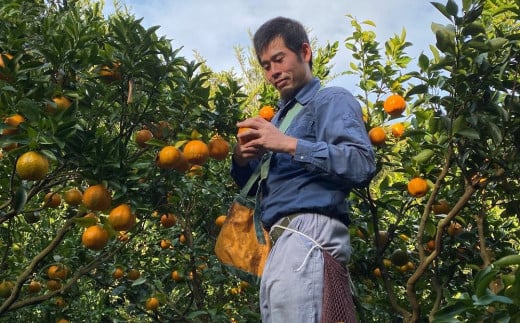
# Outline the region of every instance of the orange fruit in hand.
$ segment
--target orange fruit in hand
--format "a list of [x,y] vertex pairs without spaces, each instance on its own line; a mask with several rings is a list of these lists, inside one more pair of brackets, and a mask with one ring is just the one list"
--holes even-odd
[[109,239],[109,235],[107,231],[101,225],[97,224],[98,225],[93,225],[86,228],[82,235],[82,242],[85,247],[92,250],[100,250],[104,248],[107,244]]
[[109,209],[111,205],[112,201],[111,195],[107,189],[101,184],[99,184],[88,187],[83,194],[83,198],[82,199],[83,203],[87,209],[94,211],[104,211]]
[[210,157],[216,160],[224,160],[228,155],[230,150],[230,146],[228,142],[226,140],[219,136],[214,136],[209,142],[208,144],[209,154]]
[[44,197],[44,205],[45,207],[56,208],[61,204],[61,195],[57,193],[53,192],[48,192]]
[[207,144],[200,140],[197,139],[188,141],[183,148],[183,154],[187,161],[192,164],[202,165],[206,162],[209,157],[209,149]]
[[376,146],[379,146],[384,144],[386,140],[386,134],[385,130],[381,127],[377,126],[373,128],[367,133],[372,144]]
[[108,222],[113,229],[119,231],[127,231],[135,225],[136,221],[136,215],[132,214],[130,206],[127,204],[123,203],[111,210],[108,217]]
[[391,126],[391,131],[394,137],[398,138],[402,136],[404,134],[405,128],[403,124],[401,123],[396,123]]
[[415,177],[409,181],[407,187],[409,194],[413,196],[414,197],[420,197],[424,196],[428,192],[429,188],[427,181],[424,179],[419,177]]
[[[238,135],[247,131],[251,129],[252,128],[244,127],[240,127],[237,132],[237,136]],[[244,144],[248,141],[243,138],[239,137],[238,139],[239,143],[243,145]]]
[[174,146],[166,146],[161,149],[157,155],[156,159],[156,163],[159,168],[166,169],[171,169],[177,166],[178,164],[181,160],[181,153],[179,149],[178,149]]
[[145,304],[145,308],[150,311],[155,311],[158,309],[159,305],[159,300],[155,297],[151,297],[147,299]]
[[146,142],[152,139],[153,138],[153,134],[150,130],[146,129],[142,129],[142,130],[137,131],[135,135],[135,141],[139,147],[143,148],[147,147]]
[[274,108],[273,107],[269,105],[265,105],[260,109],[258,114],[264,119],[268,121],[271,121],[274,116],[275,112]]
[[78,206],[77,205],[81,204],[83,196],[83,194],[77,189],[73,188],[68,190],[64,193],[64,201],[70,205]]
[[406,107],[406,103],[405,99],[401,96],[397,94],[391,94],[384,102],[384,106],[383,104],[384,111],[388,114],[392,116],[399,116],[405,111]]
[[45,178],[49,170],[49,164],[47,158],[42,154],[34,151],[30,151],[21,155],[18,159],[16,163],[16,172],[21,179],[26,180],[41,180]]

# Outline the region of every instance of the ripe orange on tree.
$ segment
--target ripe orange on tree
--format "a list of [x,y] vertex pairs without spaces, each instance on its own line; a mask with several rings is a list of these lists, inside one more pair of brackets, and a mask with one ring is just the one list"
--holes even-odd
[[151,297],[147,299],[145,304],[145,308],[150,311],[155,311],[158,309],[159,305],[159,300],[155,297]]
[[224,160],[228,155],[230,150],[230,146],[229,144],[225,139],[218,135],[217,135],[213,137],[212,137],[208,144],[209,154],[210,157],[216,160]]
[[268,105],[264,105],[266,106],[261,107],[258,114],[264,119],[268,121],[271,121],[274,116],[275,112],[275,110],[272,106]]
[[69,108],[72,104],[72,101],[68,98],[67,97],[62,95],[60,95],[53,97],[52,100],[55,103],[58,110],[65,110]]
[[373,128],[367,133],[372,144],[376,146],[379,146],[384,144],[386,140],[386,134],[385,130],[381,127],[377,126]]
[[49,279],[46,284],[48,289],[51,291],[53,291],[61,289],[62,285],[60,281],[53,279]]
[[179,237],[179,241],[181,244],[185,244],[186,242],[186,237],[185,235],[181,233]]
[[53,192],[48,192],[44,197],[44,206],[52,208],[57,208],[61,203],[61,196],[59,193]]
[[26,180],[41,180],[45,178],[49,170],[49,164],[47,158],[42,154],[38,152],[32,151],[28,151],[19,157],[16,163],[16,172],[21,179]]
[[31,280],[27,288],[29,293],[36,293],[40,292],[41,288],[41,283],[39,281],[35,280]]
[[174,146],[164,146],[159,152],[156,157],[156,163],[159,168],[166,169],[173,169],[181,160],[181,151]]
[[112,278],[115,279],[119,279],[123,277],[124,276],[124,272],[122,268],[120,267],[116,267],[112,273]]
[[183,154],[187,161],[192,164],[202,165],[206,162],[209,157],[209,150],[208,145],[201,140],[195,139],[187,142],[183,149]]
[[407,188],[410,195],[414,197],[420,197],[424,196],[428,192],[429,188],[428,184],[426,180],[420,177],[415,177],[408,182]]
[[10,281],[2,281],[2,283],[0,283],[0,298],[8,298],[11,294],[14,287],[14,283]]
[[398,138],[402,136],[404,134],[405,128],[403,124],[401,123],[396,123],[391,126],[391,131],[394,137]]
[[168,228],[172,227],[173,226],[177,223],[177,219],[175,215],[171,213],[169,213],[161,215],[160,222],[163,227]]
[[455,221],[451,221],[451,222],[447,230],[448,234],[452,237],[453,237],[457,236],[463,232],[463,230],[462,226],[459,222]]
[[64,194],[64,201],[70,205],[76,206],[81,204],[82,203],[83,195],[81,191],[75,188],[74,188],[67,190]]
[[122,203],[110,211],[108,218],[108,222],[113,229],[119,231],[127,231],[135,225],[136,221],[136,217],[133,213],[129,205],[125,203]]
[[129,269],[127,273],[127,277],[128,279],[133,281],[138,279],[141,275],[140,271],[136,269]]
[[92,250],[100,250],[104,248],[107,244],[109,240],[109,234],[107,230],[102,226],[100,224],[96,224],[88,227],[85,229],[82,235],[82,242],[85,247]]
[[[0,69],[4,69],[5,67],[5,63],[4,59],[9,60],[9,61],[13,59],[13,56],[7,53],[1,53],[0,56]],[[9,75],[4,75],[0,70],[0,80],[4,80],[9,81],[10,79]]]
[[56,265],[51,265],[47,270],[47,274],[48,278],[53,279],[57,279],[64,280],[67,278],[69,271],[67,267],[62,264],[54,264]]
[[6,53],[1,53],[0,56],[0,68],[5,68],[4,56],[7,60],[12,60],[13,58],[14,57],[10,54]]
[[222,226],[224,223],[226,219],[226,215],[221,215],[216,218],[215,223],[217,227],[222,227]]
[[399,266],[403,266],[407,264],[409,260],[409,256],[407,252],[401,249],[396,249],[392,254],[390,259],[393,264],[399,267]]
[[175,270],[171,272],[171,277],[175,282],[179,282],[182,281],[183,278],[181,274],[176,270]]
[[432,205],[432,210],[434,213],[435,214],[448,214],[451,209],[451,207],[449,203],[446,199],[442,199]]
[[373,271],[373,275],[378,278],[382,277],[382,273],[380,268],[378,267],[376,267]]
[[13,128],[14,129],[11,129],[7,128],[2,130],[2,135],[8,135],[17,133],[18,129],[17,129],[21,123],[25,122],[25,118],[22,115],[18,114],[14,114],[4,119],[4,123],[9,126]]
[[102,65],[99,71],[99,76],[107,83],[111,83],[116,81],[121,80],[122,76],[121,77],[120,66],[121,64],[118,62],[113,62],[113,63]]
[[160,242],[160,247],[163,249],[167,249],[171,247],[172,245],[170,240],[166,239],[162,239]]
[[405,111],[406,107],[406,102],[404,98],[400,95],[398,94],[392,94],[385,100],[383,105],[384,111],[388,114],[392,116],[399,116]]
[[112,203],[112,199],[110,194],[106,187],[100,184],[90,186],[84,191],[82,201],[85,207],[93,211],[104,211],[109,209]]
[[150,130],[146,129],[142,129],[138,131],[137,131],[135,135],[135,141],[139,147],[143,148],[147,147],[146,142],[152,139],[153,138],[153,134]]

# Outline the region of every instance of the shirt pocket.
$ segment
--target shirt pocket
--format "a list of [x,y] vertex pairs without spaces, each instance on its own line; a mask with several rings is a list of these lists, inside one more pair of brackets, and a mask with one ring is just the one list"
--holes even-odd
[[315,131],[316,123],[312,115],[307,112],[297,119],[293,120],[293,122],[289,128],[287,132],[288,135],[301,139],[313,142],[317,141],[316,140]]

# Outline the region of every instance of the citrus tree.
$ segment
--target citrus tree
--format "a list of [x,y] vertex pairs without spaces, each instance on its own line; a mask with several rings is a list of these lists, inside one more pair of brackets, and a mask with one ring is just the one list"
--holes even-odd
[[235,133],[243,97],[238,84],[228,77],[210,86],[210,73],[200,71],[200,63],[187,61],[169,40],[155,35],[158,27],[144,28],[140,20],[123,11],[104,19],[101,4],[88,1],[4,1],[0,9],[0,76],[1,146],[0,173],[0,316],[8,320],[50,322],[61,318],[76,321],[101,321],[108,318],[134,321],[217,320],[235,315],[256,316],[256,307],[245,294],[250,287],[222,270],[212,251],[214,240],[234,188],[227,174],[231,134]]
[[464,1],[460,4],[450,0],[446,4],[432,3],[447,19],[447,24],[431,23],[437,44],[430,46],[431,57],[423,52],[418,58],[416,72],[408,66],[413,59],[406,54],[407,43],[405,30],[386,41],[381,49],[370,21],[360,22],[351,17],[354,33],[344,42],[354,58],[348,73],[357,76],[367,129],[377,155],[377,175],[367,190],[353,192],[353,244],[355,252],[351,264],[362,318],[368,321],[388,321],[400,318],[408,322],[427,321],[455,321],[518,320],[520,246],[518,208],[519,133],[518,112],[518,4],[500,1]]

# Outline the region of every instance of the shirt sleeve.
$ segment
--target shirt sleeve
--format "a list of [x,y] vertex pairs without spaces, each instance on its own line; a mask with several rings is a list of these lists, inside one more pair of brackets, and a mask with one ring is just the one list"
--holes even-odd
[[318,173],[348,188],[361,187],[367,185],[375,173],[375,155],[367,134],[360,106],[356,99],[345,89],[335,87],[323,89],[318,93],[314,103],[314,110],[316,138],[316,142],[298,139],[294,160],[310,171]]

